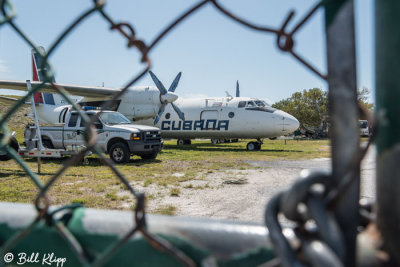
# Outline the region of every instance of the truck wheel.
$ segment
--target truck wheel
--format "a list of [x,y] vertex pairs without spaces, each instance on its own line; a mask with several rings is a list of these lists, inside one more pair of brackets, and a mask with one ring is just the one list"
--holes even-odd
[[10,158],[6,151],[2,150],[0,150],[0,161],[6,161],[10,159]]
[[[19,146],[17,140],[16,141],[15,137],[11,137],[9,143],[10,147],[14,149],[14,150],[18,152]],[[7,152],[2,150],[0,150],[0,161],[6,161],[10,159],[11,159]],[[0,141],[3,136],[3,134],[0,134]]]
[[151,154],[147,154],[141,155],[141,157],[142,159],[147,160],[155,159],[157,157],[158,153],[149,153]]
[[54,147],[51,141],[51,140],[46,139],[42,141],[43,146],[48,149],[54,149]]
[[130,157],[130,153],[128,148],[126,144],[122,143],[116,143],[111,146],[109,154],[110,158],[116,163],[125,163],[129,161]]

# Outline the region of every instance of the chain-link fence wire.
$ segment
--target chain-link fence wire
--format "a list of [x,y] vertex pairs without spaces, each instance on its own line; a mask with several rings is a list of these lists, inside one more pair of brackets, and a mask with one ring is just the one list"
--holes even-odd
[[[172,29],[176,27],[188,17],[206,5],[211,5],[223,15],[227,16],[235,22],[252,30],[273,34],[276,38],[277,47],[281,50],[290,54],[298,61],[311,71],[323,79],[327,80],[327,75],[323,74],[293,49],[295,42],[294,38],[299,29],[311,18],[319,8],[329,1],[322,1],[314,5],[291,30],[286,29],[295,12],[290,11],[279,28],[255,25],[231,12],[214,0],[205,0],[198,2],[178,17],[148,44],[143,40],[136,38],[134,27],[129,23],[113,19],[105,10],[106,0],[93,0],[93,6],[84,12],[67,27],[45,53],[36,44],[14,21],[16,13],[10,0],[0,0],[1,14],[0,29],[7,26],[12,28],[18,36],[43,58],[40,68],[43,72],[44,80],[16,102],[5,114],[0,117],[0,129],[1,135],[0,149],[7,152],[9,156],[17,162],[30,178],[39,190],[34,202],[37,212],[37,217],[27,228],[16,234],[2,245],[0,252],[1,257],[10,250],[37,225],[42,221],[54,227],[74,252],[83,266],[102,266],[133,236],[139,232],[144,236],[150,245],[159,250],[168,252],[183,264],[189,266],[195,265],[193,260],[166,240],[149,233],[146,226],[145,198],[144,194],[137,192],[113,163],[101,151],[96,145],[96,129],[93,124],[95,117],[90,120],[75,102],[71,100],[65,90],[54,82],[54,74],[50,59],[56,49],[64,40],[66,36],[70,34],[88,18],[94,14],[100,14],[109,25],[111,29],[119,32],[128,41],[127,46],[136,48],[141,54],[142,71],[127,82],[124,88],[101,106],[102,110],[125,93],[129,87],[133,85],[148,72],[152,65],[149,55],[151,51]],[[137,201],[134,216],[135,227],[119,240],[111,244],[99,257],[89,257],[80,243],[67,228],[61,220],[57,220],[54,215],[62,210],[75,209],[76,205],[67,205],[53,211],[49,210],[50,203],[48,192],[52,185],[59,180],[68,168],[81,162],[85,154],[90,151],[97,155],[102,163],[110,168],[117,178],[121,182]],[[34,93],[39,92],[45,83],[50,84],[79,114],[85,123],[85,133],[86,149],[68,159],[58,171],[45,183],[26,165],[24,161],[9,144],[11,136],[7,123],[10,118]],[[284,212],[287,217],[304,224],[305,218],[294,209],[295,203],[304,202],[305,196],[311,196],[318,201],[311,201],[310,207],[318,206],[310,210],[323,208],[314,203],[322,203],[325,207],[330,205],[351,182],[351,173],[360,162],[366,150],[362,150],[349,165],[347,178],[338,186],[325,188],[322,193],[309,190],[316,183],[326,186],[329,180],[329,175],[325,174],[310,175],[305,181],[312,180],[305,185],[296,183],[288,193],[279,193],[269,204],[267,214],[267,223],[279,256],[287,259],[291,263],[295,262],[294,252],[289,247],[283,236],[279,235],[281,227],[275,216],[280,212],[278,202],[283,199],[290,198]],[[334,252],[329,254],[342,256],[342,246],[335,236],[330,235],[321,237]],[[291,199],[292,192],[298,192],[298,187],[307,189],[301,194],[292,194],[299,198]],[[333,226],[325,231],[337,230],[335,224],[328,224]],[[314,216],[315,220],[320,227],[325,224],[319,224],[320,220]],[[325,196],[322,200],[320,194]]]
[[[274,244],[274,248],[283,266],[300,266],[305,259],[312,266],[345,266],[348,249],[343,232],[334,213],[338,200],[351,184],[355,182],[361,161],[366,154],[376,135],[374,130],[365,147],[361,148],[345,168],[344,174],[339,184],[333,184],[332,172],[322,171],[302,171],[300,178],[288,189],[274,195],[267,205],[265,212],[265,221]],[[364,230],[371,223],[376,221],[372,210],[373,203],[367,199],[361,199],[359,205],[359,229]],[[301,243],[301,247],[294,247],[289,244],[289,240],[283,235],[280,214],[297,226],[293,230]],[[364,113],[373,127],[374,123],[371,114],[360,105],[360,112]]]

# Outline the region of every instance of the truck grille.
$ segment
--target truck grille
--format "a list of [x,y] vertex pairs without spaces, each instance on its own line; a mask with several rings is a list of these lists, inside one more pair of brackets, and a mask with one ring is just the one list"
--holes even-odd
[[148,131],[144,132],[144,142],[151,142],[160,141],[161,139],[161,135],[159,131]]

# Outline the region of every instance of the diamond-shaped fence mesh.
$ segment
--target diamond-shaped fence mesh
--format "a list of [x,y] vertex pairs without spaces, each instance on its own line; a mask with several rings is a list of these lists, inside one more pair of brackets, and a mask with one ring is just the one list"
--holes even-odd
[[[185,19],[207,5],[212,6],[223,16],[230,18],[235,23],[239,23],[249,29],[275,35],[278,49],[290,54],[313,73],[326,80],[329,76],[320,72],[294,49],[295,36],[298,31],[313,15],[317,10],[331,1],[323,1],[316,4],[289,31],[287,25],[293,19],[294,12],[290,12],[279,27],[267,27],[255,25],[244,19],[239,17],[220,5],[217,0],[206,0],[198,2],[168,25],[149,43],[136,37],[134,27],[129,23],[119,21],[111,17],[104,8],[106,1],[94,0],[92,7],[84,11],[60,34],[58,39],[51,44],[46,53],[14,22],[16,13],[10,0],[1,0],[0,32],[5,27],[11,27],[19,37],[38,53],[42,56],[41,67],[44,77],[43,81],[22,97],[0,117],[0,128],[1,136],[0,149],[8,154],[25,172],[30,178],[39,191],[34,201],[35,213],[31,213],[32,221],[27,225],[21,222],[14,222],[20,227],[18,231],[12,229],[0,234],[4,239],[0,241],[0,257],[5,259],[10,251],[23,251],[20,247],[34,251],[35,245],[30,240],[40,240],[42,236],[50,236],[44,240],[51,251],[66,251],[75,259],[75,263],[83,266],[124,265],[135,265],[135,262],[127,262],[120,259],[115,261],[116,255],[125,257],[128,261],[135,257],[137,265],[173,265],[180,263],[190,266],[198,265],[208,254],[200,249],[188,248],[180,240],[165,236],[151,234],[148,230],[145,208],[145,198],[144,194],[137,192],[110,159],[106,158],[104,154],[96,145],[96,129],[93,124],[95,117],[91,120],[68,95],[65,89],[54,82],[54,72],[51,63],[51,58],[60,44],[92,15],[98,14],[108,23],[111,29],[120,33],[126,39],[128,48],[137,49],[141,54],[141,62],[144,68],[134,77],[125,83],[125,87],[108,101],[102,105],[102,110],[119,98],[144,75],[151,69],[152,63],[149,54],[154,47],[174,28],[184,23]],[[22,107],[24,103],[28,101],[34,93],[39,92],[45,84],[49,84],[78,112],[86,124],[84,137],[86,141],[85,149],[69,158],[57,172],[44,182],[29,167],[23,159],[9,144],[11,134],[7,123],[13,114]],[[96,230],[88,234],[87,230],[80,220],[85,213],[79,205],[71,204],[56,208],[51,208],[51,200],[49,191],[70,167],[80,163],[88,152],[96,154],[102,163],[108,167],[116,178],[137,201],[132,216],[132,222],[127,226],[122,227],[126,230],[121,236],[100,237],[96,235]],[[158,258],[150,256],[154,248],[164,255]],[[263,254],[263,261],[269,260],[273,257],[270,251]],[[26,256],[26,263],[36,264],[35,258]],[[136,236],[141,236],[140,243],[128,243]],[[362,153],[356,157],[352,166],[356,166],[361,159]],[[340,190],[336,190],[329,198],[337,198]],[[349,183],[339,185],[344,187]]]

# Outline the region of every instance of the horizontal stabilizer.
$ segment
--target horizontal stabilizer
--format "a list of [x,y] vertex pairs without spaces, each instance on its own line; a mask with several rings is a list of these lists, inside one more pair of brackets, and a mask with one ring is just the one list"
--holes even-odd
[[0,102],[3,103],[14,103],[18,101],[18,99],[14,98],[7,97],[3,96],[0,96]]

